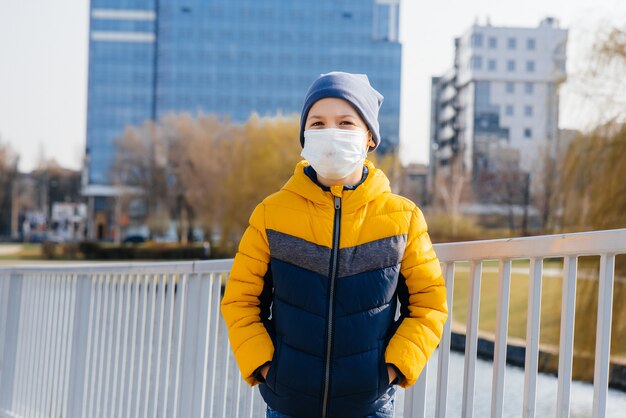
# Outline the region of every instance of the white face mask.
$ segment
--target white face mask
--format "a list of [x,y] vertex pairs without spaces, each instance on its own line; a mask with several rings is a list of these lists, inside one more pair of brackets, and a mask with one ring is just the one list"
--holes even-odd
[[361,129],[353,130],[330,128],[324,129],[312,129],[304,131],[305,142],[301,154],[322,177],[332,180],[338,180],[346,177],[363,165],[367,154],[367,149],[364,145],[365,141],[364,137],[366,133]]

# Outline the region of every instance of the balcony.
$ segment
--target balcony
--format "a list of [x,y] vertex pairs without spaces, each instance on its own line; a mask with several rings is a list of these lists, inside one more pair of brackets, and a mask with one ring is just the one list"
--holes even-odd
[[451,84],[446,85],[445,89],[442,91],[440,99],[441,102],[445,102],[448,101],[453,98],[457,95],[457,90],[454,84],[450,83]]
[[[123,263],[68,266],[0,268],[0,417],[263,417],[264,405],[256,387],[251,389],[242,380],[231,352],[219,308],[222,290],[233,260],[160,263]],[[451,314],[456,303],[466,304],[464,366],[451,367],[454,314],[449,317],[440,346],[417,383],[407,390],[399,390],[396,417],[490,417],[516,416],[545,418],[546,414],[536,408],[541,376],[538,372],[541,295],[544,259],[562,258],[562,306],[559,332],[558,387],[554,401],[556,417],[569,417],[572,403],[572,373],[576,287],[579,276],[577,260],[581,256],[600,255],[597,328],[596,335],[592,415],[597,418],[607,416],[611,329],[616,255],[626,253],[626,229],[608,231],[435,245],[449,290],[454,288],[455,271],[468,268],[468,300],[453,301],[453,291],[447,293]],[[521,399],[521,410],[508,411],[504,395],[507,358],[507,345],[513,260],[529,260],[528,293],[523,385],[516,397]],[[497,302],[489,402],[477,388],[482,382],[477,379],[480,294],[488,260],[498,262],[497,289],[493,289]],[[462,381],[460,401],[449,396],[451,386]]]
[[455,136],[457,132],[455,130],[450,124],[448,124],[442,128],[440,134],[440,140],[443,141],[447,141],[451,139]]
[[457,113],[454,107],[450,104],[448,104],[442,111],[440,115],[440,121],[445,122],[455,117]]

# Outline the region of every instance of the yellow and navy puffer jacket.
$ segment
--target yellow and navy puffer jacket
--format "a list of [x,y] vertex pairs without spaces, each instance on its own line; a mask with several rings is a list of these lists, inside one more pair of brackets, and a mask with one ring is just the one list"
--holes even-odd
[[[249,226],[242,237],[222,299],[221,310],[227,326],[231,345],[242,376],[251,385],[261,384],[259,388],[266,404],[282,413],[300,417],[346,418],[372,414],[390,400],[396,389],[389,381],[386,364],[391,363],[401,372],[399,385],[405,388],[413,385],[440,340],[447,315],[446,292],[439,262],[433,249],[422,212],[409,200],[391,193],[387,177],[369,161],[365,161],[366,178],[354,189],[338,186],[324,187],[315,181],[307,161],[301,161],[296,167],[294,174],[281,190],[264,199],[251,214]],[[265,381],[253,372],[267,362],[271,362]]]

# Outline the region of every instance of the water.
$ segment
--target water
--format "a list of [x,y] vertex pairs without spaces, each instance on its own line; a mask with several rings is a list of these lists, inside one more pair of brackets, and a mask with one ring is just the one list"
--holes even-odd
[[[510,418],[522,417],[523,397],[524,370],[518,367],[508,366],[505,373],[504,408],[503,417]],[[474,403],[474,417],[481,418],[490,416],[493,366],[491,362],[478,360],[476,366],[476,379]],[[448,390],[448,403],[447,416],[452,418],[461,417],[463,376],[464,368],[464,357],[462,353],[453,352],[450,357],[449,370],[450,374]],[[540,418],[556,416],[556,404],[558,381],[555,376],[539,374],[537,384],[537,391],[536,416]],[[573,382],[571,388],[571,418],[585,418],[592,417],[593,393],[593,386],[587,383]],[[626,393],[621,391],[609,389],[606,418],[621,418],[626,416]],[[437,374],[437,353],[435,353],[428,369],[426,417],[434,417],[435,411],[436,380]],[[397,393],[396,412],[395,417],[399,418],[403,417],[404,389],[400,389]]]

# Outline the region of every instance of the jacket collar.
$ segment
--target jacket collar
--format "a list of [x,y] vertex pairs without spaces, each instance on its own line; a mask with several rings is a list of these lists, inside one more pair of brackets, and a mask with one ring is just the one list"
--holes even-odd
[[355,190],[344,190],[343,185],[331,186],[329,191],[324,190],[304,173],[304,167],[310,164],[305,160],[301,160],[296,166],[293,174],[282,189],[298,194],[315,204],[321,206],[333,207],[333,195],[342,197],[342,210],[347,213],[353,212],[375,199],[384,193],[390,193],[389,181],[384,173],[375,167],[371,161],[365,160],[365,164],[368,169],[367,177]]
[[[308,165],[303,168],[304,173],[316,184],[325,191],[329,191],[331,190],[329,186],[325,186],[318,181],[317,177],[317,173],[311,165]],[[355,189],[364,182],[367,177],[369,169],[364,163],[362,173],[362,177],[355,185],[349,186],[344,185],[343,188],[345,190],[351,190]]]

